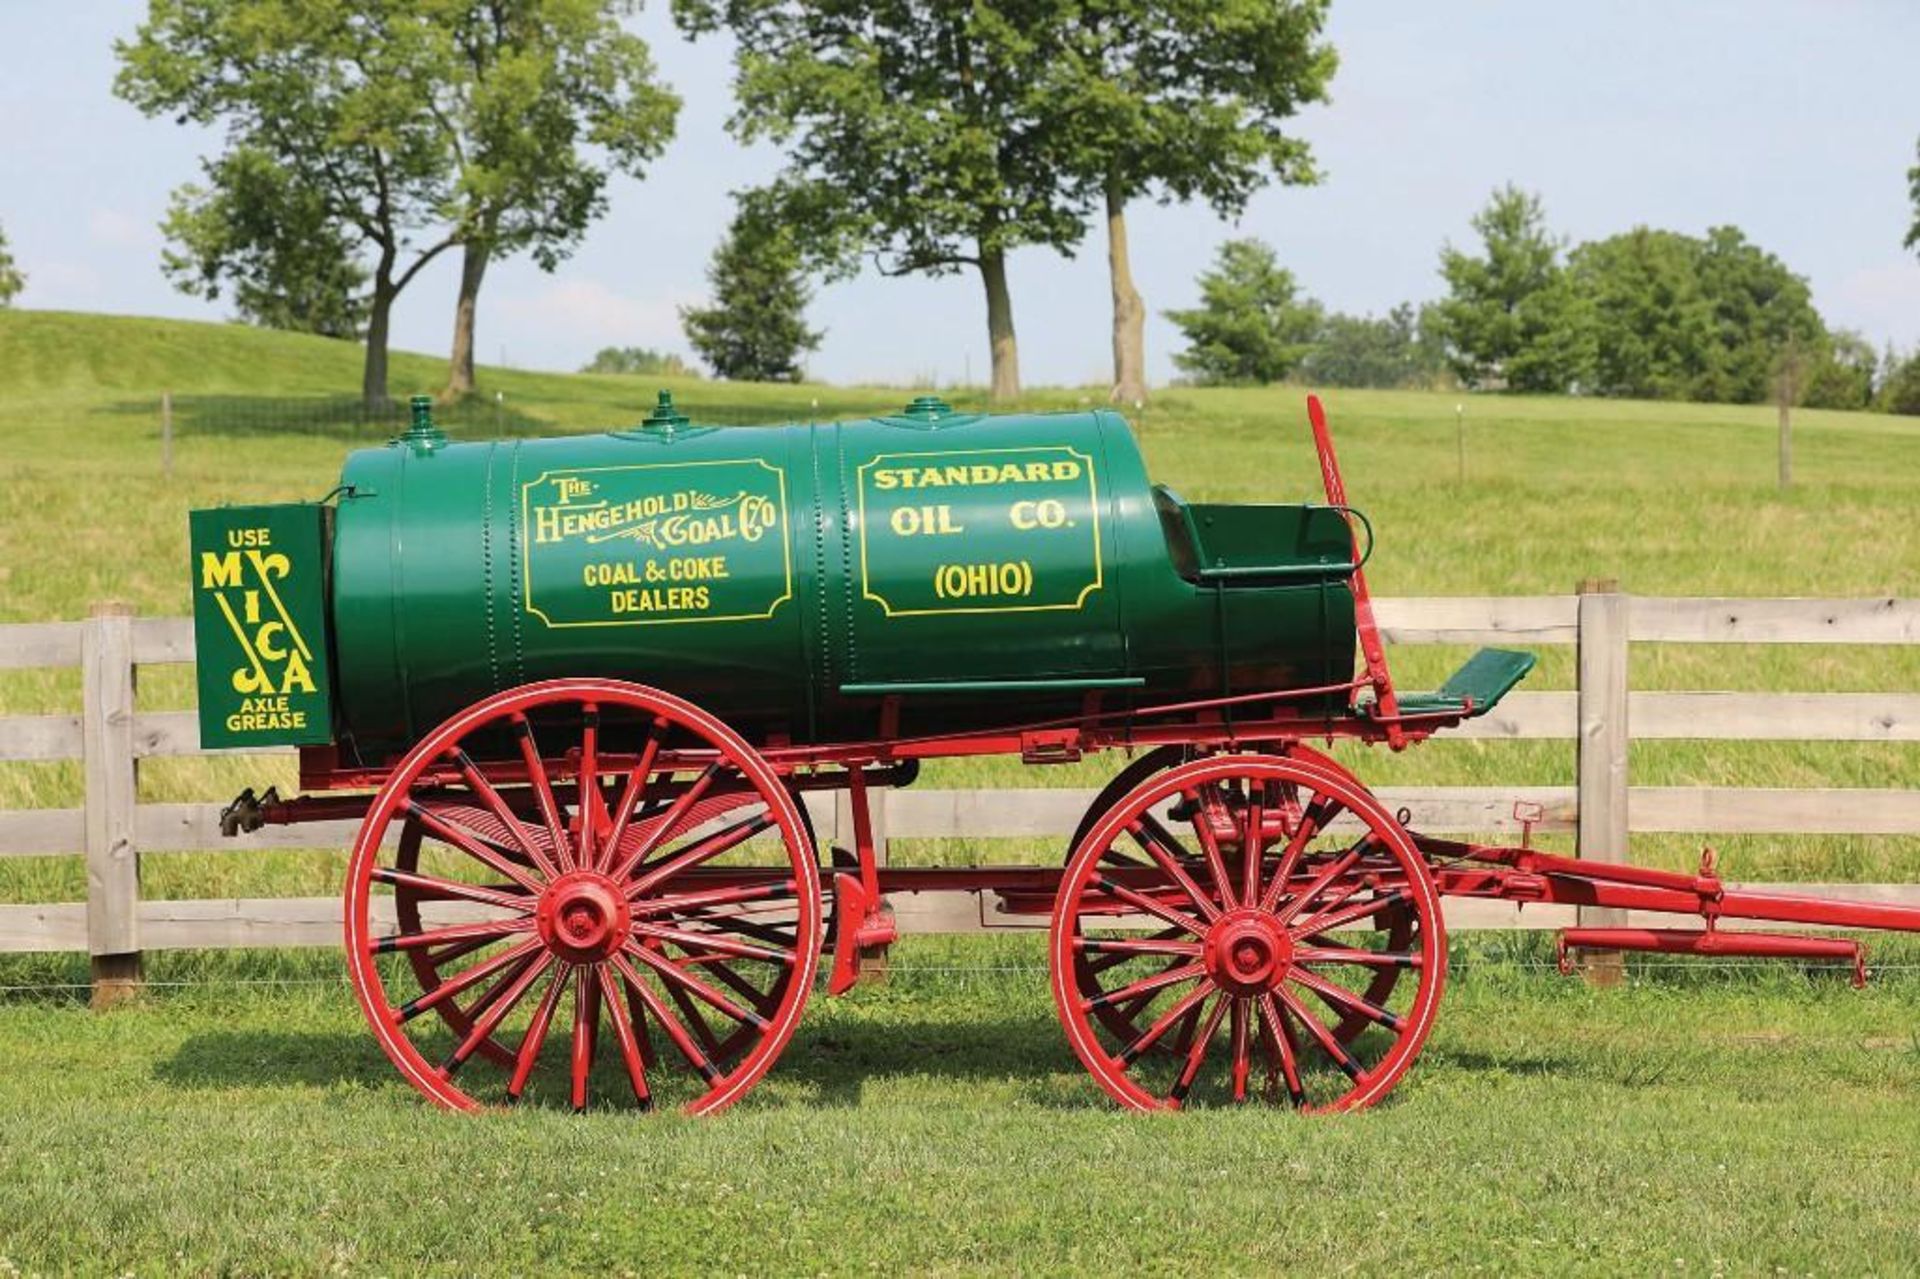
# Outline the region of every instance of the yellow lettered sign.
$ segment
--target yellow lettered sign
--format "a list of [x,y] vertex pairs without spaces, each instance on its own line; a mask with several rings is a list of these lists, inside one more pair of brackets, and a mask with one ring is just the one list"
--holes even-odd
[[202,745],[210,747],[317,744],[331,740],[330,692],[325,633],[324,565],[325,509],[311,504],[198,510],[190,515],[191,566]]

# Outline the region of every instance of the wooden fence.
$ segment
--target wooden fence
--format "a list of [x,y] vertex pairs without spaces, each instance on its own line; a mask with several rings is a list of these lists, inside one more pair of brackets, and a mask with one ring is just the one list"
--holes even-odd
[[[1920,742],[1920,693],[1632,692],[1628,679],[1630,643],[1912,645],[1920,642],[1920,600],[1663,598],[1622,595],[1608,583],[1588,583],[1569,596],[1408,598],[1377,602],[1389,644],[1577,645],[1578,691],[1514,692],[1492,713],[1460,728],[1458,737],[1578,740],[1576,786],[1381,790],[1389,808],[1411,808],[1415,827],[1435,833],[1501,834],[1517,831],[1516,801],[1540,805],[1539,832],[1573,832],[1586,855],[1619,855],[1630,832],[1920,835],[1918,789],[1776,789],[1630,786],[1626,751],[1631,738]],[[138,667],[193,661],[189,619],[142,619],[106,606],[86,621],[0,626],[0,668],[80,666],[84,691],[79,714],[0,718],[0,761],[83,760],[86,802],[78,809],[0,811],[0,857],[85,853],[89,894],[84,902],[0,906],[0,951],[88,951],[98,984],[136,981],[141,951],[175,948],[337,945],[341,909],[336,898],[141,900],[139,856],[182,850],[343,847],[352,840],[352,822],[270,828],[233,840],[218,836],[219,804],[141,804],[136,773],[141,759],[200,754],[195,713],[139,711],[135,694]],[[1092,796],[1085,790],[953,791],[875,792],[877,829],[894,838],[1066,837]],[[929,893],[894,902],[905,931],[959,931],[1044,924],[1031,918],[998,915],[991,898]],[[1557,927],[1573,921],[1568,908],[1449,902],[1454,927]],[[1920,886],[1801,884],[1798,891],[1920,904]],[[829,797],[815,797],[823,838],[845,841],[846,812]]]

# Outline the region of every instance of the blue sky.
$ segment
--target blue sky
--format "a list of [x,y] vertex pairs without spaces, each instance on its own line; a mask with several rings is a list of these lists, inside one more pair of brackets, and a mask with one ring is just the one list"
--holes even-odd
[[[1319,188],[1267,190],[1233,226],[1198,208],[1137,207],[1132,218],[1136,276],[1149,305],[1149,374],[1164,381],[1178,336],[1158,312],[1192,302],[1195,277],[1224,237],[1250,233],[1271,241],[1308,291],[1336,309],[1370,313],[1437,294],[1436,260],[1442,241],[1470,242],[1468,220],[1494,186],[1510,180],[1541,193],[1554,228],[1578,241],[1643,223],[1690,232],[1733,222],[1808,278],[1828,322],[1907,347],[1920,344],[1920,260],[1899,245],[1912,214],[1904,177],[1920,133],[1920,4],[1895,0],[1771,0],[1571,4],[1336,0],[1329,32],[1343,59],[1330,104],[1300,118],[1328,174]],[[145,6],[130,0],[0,0],[0,221],[30,282],[18,305],[218,319],[225,309],[175,293],[159,274],[157,225],[171,187],[192,177],[211,135],[142,116],[111,95],[111,40],[134,29]],[[704,264],[729,215],[728,191],[768,177],[780,159],[770,148],[741,149],[724,134],[731,82],[725,44],[682,42],[657,2],[636,21],[685,104],[676,142],[644,180],[615,180],[611,212],[572,259],[548,276],[523,259],[495,267],[482,300],[480,357],[530,368],[575,368],[602,344],[684,349],[675,308],[704,297]],[[974,276],[908,281],[869,275],[821,289],[811,316],[828,334],[810,370],[833,381],[985,378],[984,304]],[[1031,249],[1012,259],[1013,298],[1025,377],[1031,383],[1101,382],[1109,362],[1104,241],[1096,225],[1074,260]],[[409,349],[443,352],[450,332],[455,276],[451,257],[417,279],[397,307],[395,343]]]

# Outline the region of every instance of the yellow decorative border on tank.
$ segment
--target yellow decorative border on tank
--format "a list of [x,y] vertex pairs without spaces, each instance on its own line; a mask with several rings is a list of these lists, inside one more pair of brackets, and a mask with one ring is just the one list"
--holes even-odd
[[[772,617],[780,606],[794,597],[790,527],[790,507],[784,469],[758,457],[569,468],[545,472],[521,485],[520,504],[521,526],[517,534],[521,547],[522,573],[524,581],[523,611],[539,619],[549,629],[625,626],[653,626],[765,620]],[[717,466],[755,465],[775,474],[780,502],[779,520],[784,591],[761,612],[729,614],[719,616],[654,619],[554,622],[534,605],[530,550],[527,530],[531,523],[529,500],[531,490],[555,475],[583,475],[603,472],[647,470],[677,470]]]
[[[856,467],[862,587],[863,598],[879,604],[885,616],[974,615],[1050,611],[1081,611],[1089,595],[1104,587],[1102,540],[1097,474],[1093,457],[1068,444],[1057,444],[924,452],[876,454]],[[1029,454],[1039,452],[1064,453],[1084,463],[1088,480],[1093,542],[1093,581],[1084,587],[1072,603],[941,608],[895,609],[887,599],[870,587],[866,500],[868,470],[886,460],[1010,454]]]

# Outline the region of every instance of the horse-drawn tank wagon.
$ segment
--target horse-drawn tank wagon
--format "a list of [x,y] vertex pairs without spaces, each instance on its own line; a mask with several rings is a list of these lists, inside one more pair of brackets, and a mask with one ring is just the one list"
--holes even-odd
[[[1308,402],[1326,500],[1305,505],[1193,503],[1150,481],[1132,432],[1115,413],[972,416],[925,397],[891,418],[753,429],[695,426],[665,397],[646,423],[603,435],[451,442],[416,400],[414,426],[385,447],[354,452],[326,502],[195,511],[192,554],[204,744],[300,746],[300,797],[243,795],[228,811],[228,829],[349,817],[360,821],[344,892],[349,973],[370,1027],[402,1075],[435,1102],[463,1109],[550,1089],[582,1107],[603,1054],[639,1104],[718,1110],[756,1084],[790,1040],[826,955],[834,994],[856,981],[862,956],[894,940],[888,895],[939,890],[998,894],[1002,909],[1050,914],[1052,993],[1071,1047],[1108,1094],[1141,1109],[1219,1098],[1334,1110],[1372,1103],[1406,1073],[1431,1028],[1447,973],[1443,895],[1594,904],[1706,918],[1703,931],[1615,930],[1570,939],[1615,947],[1851,958],[1855,943],[1783,933],[1719,932],[1719,919],[1920,930],[1920,911],[1732,891],[1716,880],[1420,836],[1316,743],[1350,738],[1400,749],[1489,710],[1532,666],[1529,654],[1484,649],[1434,693],[1395,690],[1366,591],[1372,529],[1347,502],[1323,412]],[[1115,749],[1135,754],[1088,810],[1060,865],[880,866],[867,813],[873,789],[911,784],[923,759],[999,753],[1042,765]],[[822,855],[802,799],[821,790],[848,794],[855,846]]]

